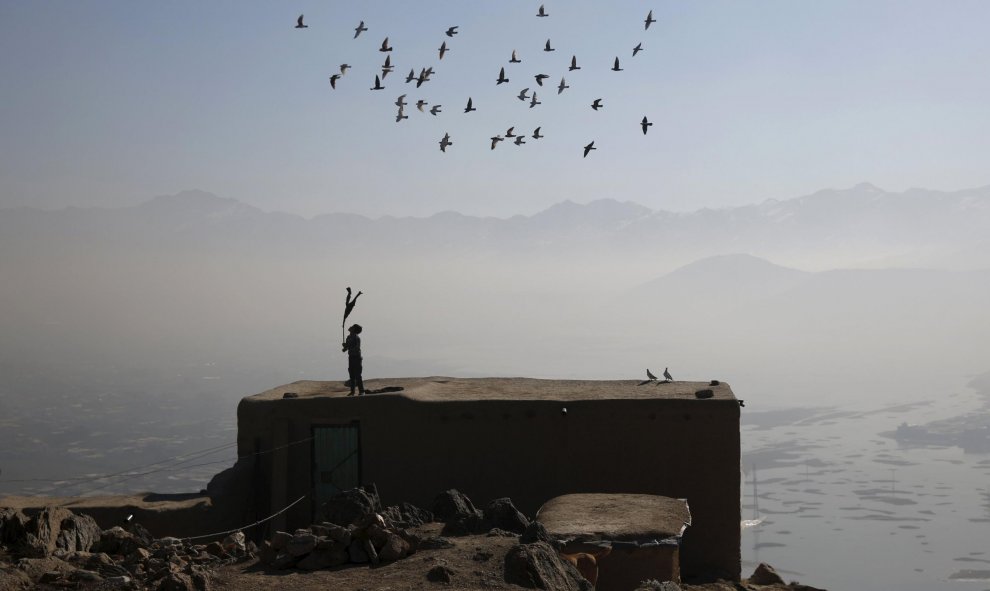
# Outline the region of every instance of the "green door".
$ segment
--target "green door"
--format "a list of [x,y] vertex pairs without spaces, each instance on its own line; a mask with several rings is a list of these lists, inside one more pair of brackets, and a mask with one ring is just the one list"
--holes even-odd
[[320,426],[313,426],[313,456],[314,460],[313,473],[315,496],[315,508],[318,514],[319,510],[328,499],[339,492],[358,486],[361,481],[359,440],[360,442],[360,431],[358,421],[346,425]]

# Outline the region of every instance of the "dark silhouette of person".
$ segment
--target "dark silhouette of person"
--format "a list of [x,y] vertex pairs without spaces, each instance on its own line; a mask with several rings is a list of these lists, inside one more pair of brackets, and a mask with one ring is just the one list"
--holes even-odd
[[365,391],[362,376],[362,364],[361,341],[359,336],[363,329],[360,325],[355,324],[348,328],[349,334],[342,346],[342,350],[348,353],[348,368],[350,392],[347,396],[354,396],[356,387],[359,395],[364,395]]

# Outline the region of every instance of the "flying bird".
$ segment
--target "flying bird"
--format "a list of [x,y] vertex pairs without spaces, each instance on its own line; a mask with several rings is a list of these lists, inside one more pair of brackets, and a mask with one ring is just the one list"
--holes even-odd
[[458,34],[457,30],[459,26],[452,26],[447,29],[447,30],[445,34],[449,37],[453,37],[454,35]]
[[303,28],[308,28],[308,25],[303,24],[304,15],[300,14],[297,20],[297,23],[294,28],[300,29]]
[[444,153],[447,147],[453,145],[453,143],[450,139],[449,133],[445,133],[444,137],[439,141],[441,151]]
[[375,80],[375,86],[370,89],[371,90],[380,90],[385,88],[381,85],[380,77],[377,74]]
[[417,100],[416,105],[417,109],[422,112],[424,111],[424,107],[428,104],[427,101],[423,100],[424,99],[421,99]]
[[355,39],[363,32],[368,30],[368,28],[364,26],[364,22],[363,19],[355,29],[355,33],[353,38]]
[[674,380],[669,372],[669,368],[665,368],[663,375],[666,381],[669,382]]
[[505,139],[500,136],[496,135],[491,138],[492,143],[491,144],[491,150],[494,150],[498,142],[502,141]]
[[514,127],[515,126],[508,128],[508,129],[505,134],[506,139],[507,138],[516,137],[514,133],[513,134]]
[[652,13],[652,10],[650,10],[644,22],[645,22],[645,29],[643,30],[648,30],[651,24],[657,20],[653,19]]
[[430,73],[424,67],[421,71],[418,77],[416,87],[418,88],[424,83],[429,80]]
[[546,136],[540,134],[541,126],[540,126],[535,129],[533,135],[531,136],[535,139],[541,139]]
[[541,4],[541,5],[536,16],[539,17],[545,17],[550,16],[545,11],[544,5]]
[[623,69],[619,67],[619,58],[617,57],[616,56],[613,67],[610,69],[613,71],[622,71]]
[[529,98],[527,95],[527,91],[530,89],[527,87],[522,90],[517,97],[519,100],[524,101],[528,100]]
[[388,52],[392,51],[393,48],[388,45],[388,37],[386,37],[383,41],[381,47],[379,51],[382,52]]
[[402,108],[407,104],[405,100],[406,94],[403,94],[399,96],[394,104],[401,109]]
[[644,116],[641,123],[642,130],[644,135],[648,134],[647,133],[648,127],[653,125],[653,123],[648,121],[646,116]]
[[544,51],[547,52],[555,51],[555,49],[551,47],[549,38],[547,40],[545,46]]
[[414,69],[415,68],[412,68],[406,78],[405,83],[409,83],[416,79],[416,75]]
[[432,115],[437,116],[437,114],[441,112],[441,109],[442,105],[438,104],[436,104],[431,107],[430,112]]
[[591,106],[596,111],[603,107],[602,100],[604,99],[599,98],[595,99]]
[[570,86],[566,84],[565,79],[563,76],[562,78],[559,85],[558,86],[558,95],[562,93],[564,89],[570,88]]
[[336,88],[336,81],[342,76],[339,74],[334,74],[329,77],[331,87],[334,89]]
[[499,85],[503,83],[508,83],[509,79],[505,77],[505,71],[503,66],[500,71],[499,77],[497,80],[497,85]]
[[398,123],[402,121],[400,120],[407,119],[408,119],[408,116],[403,114],[404,113],[402,107],[400,107],[398,111],[398,113],[396,117],[396,122]]
[[542,104],[541,102],[537,100],[537,94],[534,90],[534,92],[532,95],[530,103],[529,108],[533,108],[537,105]]
[[348,64],[344,63],[339,66],[340,71],[342,76],[346,74],[346,70],[352,67]]
[[572,71],[581,69],[577,64],[575,55],[572,55],[571,65],[570,63],[569,71]]
[[522,61],[517,58],[517,53],[515,49],[513,49],[511,57],[509,61],[509,63],[522,63],[520,62]]
[[583,157],[586,157],[590,152],[591,151],[596,149],[598,149],[594,147],[594,141],[592,141],[592,142],[585,146],[584,149]]
[[638,43],[633,49],[633,56],[634,58],[637,54],[637,53],[643,50],[642,45],[642,43]]
[[515,145],[523,145],[525,144],[525,140],[524,136],[519,135],[521,136],[516,136],[515,142],[514,140]]
[[472,106],[472,99],[470,96],[467,103],[467,105],[464,110],[464,113],[467,113],[478,110]]
[[648,368],[646,371],[649,381],[654,381],[658,380],[658,377],[653,374]]
[[386,77],[388,73],[393,72],[394,68],[391,64],[390,59],[390,55],[388,55],[382,67],[382,80]]
[[539,86],[542,86],[543,82],[543,80],[550,77],[549,75],[543,74],[538,74],[534,76],[536,81]]

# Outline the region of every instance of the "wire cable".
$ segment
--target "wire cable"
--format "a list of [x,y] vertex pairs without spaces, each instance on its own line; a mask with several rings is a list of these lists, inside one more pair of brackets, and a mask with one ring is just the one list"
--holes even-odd
[[254,527],[266,522],[283,513],[301,501],[309,495],[309,493],[303,495],[291,503],[275,513],[263,519],[242,527],[203,535],[179,538],[182,541],[188,541],[230,534]]

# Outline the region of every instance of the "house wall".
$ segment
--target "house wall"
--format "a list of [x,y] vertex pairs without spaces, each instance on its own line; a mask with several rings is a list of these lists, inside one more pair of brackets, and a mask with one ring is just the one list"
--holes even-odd
[[[375,483],[385,504],[407,501],[429,509],[437,492],[453,487],[465,493],[480,507],[494,498],[507,496],[530,517],[546,500],[568,493],[646,493],[688,499],[693,522],[684,535],[681,550],[681,574],[686,577],[705,574],[738,579],[740,574],[740,467],[739,408],[736,400],[624,399],[566,401],[530,400],[417,401],[398,395],[376,395],[356,398],[315,396],[284,400],[244,399],[238,407],[238,442],[241,455],[285,445],[311,437],[312,426],[360,421],[362,476],[364,483]],[[298,443],[257,457],[256,485],[251,497],[258,514],[275,512],[312,489],[312,446]],[[272,522],[276,530],[306,526],[313,517],[314,505],[307,499]]]

